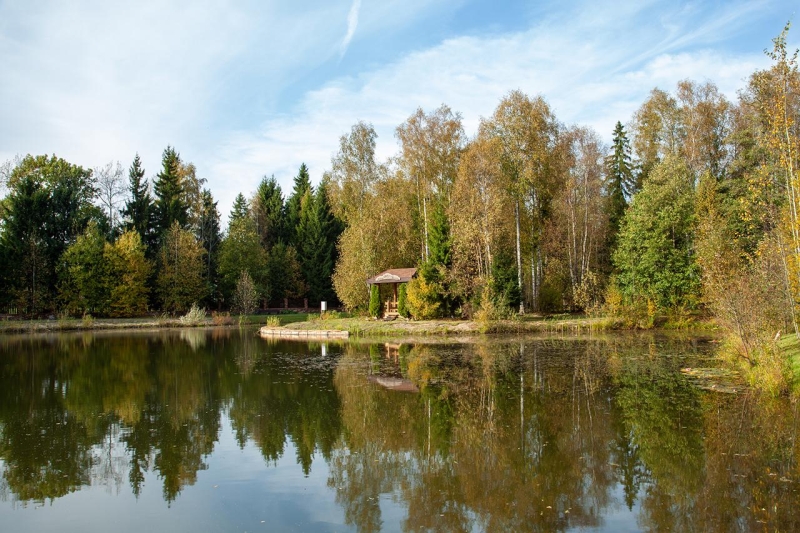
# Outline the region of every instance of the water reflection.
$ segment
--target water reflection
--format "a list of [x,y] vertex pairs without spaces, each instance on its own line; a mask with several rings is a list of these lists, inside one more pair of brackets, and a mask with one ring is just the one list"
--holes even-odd
[[797,530],[798,519],[797,406],[789,401],[756,399],[752,394],[726,395],[699,391],[678,370],[683,366],[709,363],[709,342],[625,337],[579,340],[485,340],[470,344],[297,344],[263,341],[249,331],[221,329],[129,334],[87,334],[0,338],[0,498],[16,505],[51,502],[73,492],[99,488],[123,498],[126,486],[137,499],[157,473],[164,502],[174,503],[208,466],[227,426],[240,447],[253,446],[262,454],[264,470],[272,468],[291,450],[296,456],[297,476],[317,484],[311,473],[321,468],[328,492],[342,512],[339,522],[358,531],[401,530],[493,531],[522,530],[614,529],[621,523],[632,529],[730,531],[760,529]]

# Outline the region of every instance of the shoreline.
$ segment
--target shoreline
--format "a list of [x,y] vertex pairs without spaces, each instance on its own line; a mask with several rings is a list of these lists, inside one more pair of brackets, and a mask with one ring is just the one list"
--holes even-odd
[[694,331],[708,333],[717,329],[709,322],[695,322],[692,326],[678,329],[674,328],[655,327],[648,330],[626,327],[621,320],[610,317],[571,316],[567,317],[546,317],[529,315],[520,319],[501,320],[489,322],[482,322],[470,320],[439,320],[417,321],[402,319],[391,321],[361,318],[323,319],[297,322],[285,325],[280,328],[289,332],[339,331],[348,333],[351,339],[366,338],[381,338],[403,336],[434,337],[464,337],[497,334],[534,334],[538,333],[579,335],[602,332],[621,331],[637,332],[646,331]]
[[[362,318],[337,318],[308,320],[313,315],[304,314],[275,315],[282,320],[277,329],[284,330],[291,336],[305,337],[314,331],[346,332],[350,339],[367,338],[384,338],[401,336],[454,338],[498,334],[532,334],[539,333],[576,335],[618,331],[693,331],[709,333],[716,329],[711,322],[700,321],[683,328],[657,327],[645,330],[625,326],[621,320],[611,317],[563,316],[549,317],[529,315],[521,318],[483,322],[471,320],[438,320],[416,321],[401,319],[390,321]],[[266,326],[266,315],[249,315],[242,318],[232,317],[224,322],[217,322],[211,317],[189,323],[182,322],[180,318],[100,319],[63,319],[6,321],[0,322],[0,334],[50,333],[84,331],[127,331],[219,327],[264,327],[273,329],[277,326]]]

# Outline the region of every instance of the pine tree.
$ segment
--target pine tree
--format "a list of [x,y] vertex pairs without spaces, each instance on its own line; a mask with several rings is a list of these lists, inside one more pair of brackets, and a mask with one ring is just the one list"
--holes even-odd
[[429,222],[428,241],[428,260],[421,265],[419,278],[410,284],[408,296],[413,313],[418,318],[432,318],[438,316],[448,315],[455,307],[450,288],[449,272],[452,262],[452,241],[449,222],[442,203],[438,203],[434,209]]
[[621,122],[616,123],[612,144],[614,150],[606,159],[606,175],[605,192],[607,200],[607,211],[609,219],[609,233],[610,245],[613,246],[627,205],[626,196],[630,198],[634,193],[636,189],[632,168],[630,144]]
[[285,241],[284,217],[285,213],[284,201],[281,189],[274,176],[269,178],[265,176],[260,183],[256,191],[252,204],[253,215],[256,222],[256,227],[263,247],[269,251],[273,245],[280,241]]
[[300,237],[298,251],[302,272],[308,286],[309,297],[315,302],[324,300],[330,302],[336,299],[332,278],[337,258],[337,242],[344,228],[340,220],[333,215],[328,201],[327,192],[329,184],[327,180],[323,179],[314,195],[309,195],[308,205],[314,209],[302,210],[300,224],[298,233]]
[[181,183],[180,167],[181,163],[180,157],[173,147],[169,146],[163,151],[162,162],[162,171],[157,175],[154,185],[155,199],[154,206],[155,222],[154,226],[158,241],[163,241],[165,233],[171,229],[173,223],[177,223],[181,229],[185,229],[188,221],[188,207],[186,203],[185,196]]
[[205,260],[204,277],[207,283],[209,297],[213,303],[220,297],[218,268],[219,258],[219,249],[222,238],[221,234],[220,217],[217,207],[210,190],[204,189],[201,194],[201,209],[199,215],[198,225],[196,229],[197,237],[206,251]]
[[301,203],[304,196],[309,191],[313,194],[307,167],[303,162],[300,167],[298,174],[294,179],[294,185],[292,193],[287,201],[286,212],[286,234],[287,242],[291,244],[296,244],[297,234],[297,229],[300,222],[300,217]]
[[315,302],[323,300],[327,297],[334,265],[323,226],[324,216],[316,199],[308,189],[301,203],[300,219],[297,229],[297,248],[302,277],[305,281],[309,298]]
[[150,250],[153,246],[153,201],[150,193],[148,181],[144,178],[145,172],[141,165],[140,155],[137,153],[129,170],[129,186],[130,198],[124,206],[122,213],[126,220],[125,229],[137,231],[141,240]]
[[229,228],[239,221],[247,218],[249,214],[249,210],[247,202],[243,194],[239,193],[236,197],[229,216]]

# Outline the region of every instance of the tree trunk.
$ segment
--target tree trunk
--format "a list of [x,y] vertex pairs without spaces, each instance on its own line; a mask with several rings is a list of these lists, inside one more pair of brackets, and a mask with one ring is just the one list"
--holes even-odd
[[522,280],[521,244],[520,241],[520,215],[519,202],[517,201],[515,205],[516,242],[516,255],[517,263],[518,285],[520,293],[520,301],[519,314],[525,314]]

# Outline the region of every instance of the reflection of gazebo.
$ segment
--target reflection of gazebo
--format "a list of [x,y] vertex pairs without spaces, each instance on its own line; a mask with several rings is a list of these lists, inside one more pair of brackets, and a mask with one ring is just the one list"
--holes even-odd
[[398,269],[391,269],[387,270],[367,279],[368,286],[374,285],[391,284],[393,288],[391,297],[385,301],[384,310],[384,316],[398,316],[398,287],[401,283],[405,283],[409,281],[417,274],[417,268],[400,268]]

